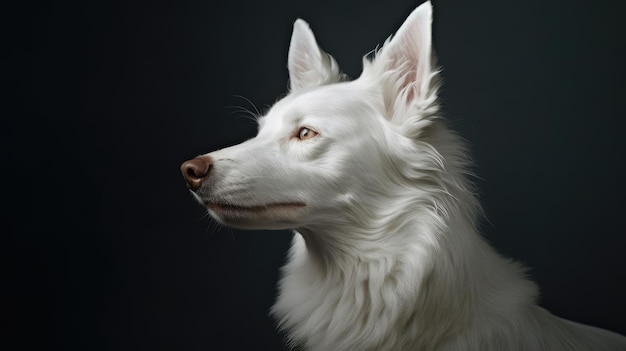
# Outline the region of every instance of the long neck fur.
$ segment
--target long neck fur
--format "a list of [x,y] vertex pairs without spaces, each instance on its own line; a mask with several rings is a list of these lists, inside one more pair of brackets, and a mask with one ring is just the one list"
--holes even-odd
[[[493,321],[515,309],[523,309],[532,303],[537,292],[534,284],[524,279],[522,268],[498,255],[481,237],[476,228],[481,210],[466,174],[467,155],[460,139],[439,120],[431,125],[423,144],[438,151],[431,170],[401,175],[396,189],[374,194],[377,206],[346,206],[345,223],[321,224],[316,227],[299,228],[294,237],[288,262],[283,269],[279,298],[272,311],[283,329],[287,329],[294,344],[303,344],[312,350],[398,350],[408,346],[426,350],[434,348],[462,333],[478,318]],[[407,346],[406,335],[415,335]]]

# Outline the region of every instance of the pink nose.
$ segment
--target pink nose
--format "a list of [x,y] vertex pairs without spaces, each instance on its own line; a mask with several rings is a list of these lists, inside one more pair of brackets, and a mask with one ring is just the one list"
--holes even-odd
[[186,161],[182,163],[181,168],[182,174],[187,184],[187,187],[192,190],[196,190],[200,188],[204,179],[208,176],[212,167],[212,160],[210,156],[200,156],[193,159]]

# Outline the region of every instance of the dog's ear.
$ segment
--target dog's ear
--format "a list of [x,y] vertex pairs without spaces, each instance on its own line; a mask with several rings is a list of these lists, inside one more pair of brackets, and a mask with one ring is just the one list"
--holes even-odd
[[387,41],[364,73],[370,73],[384,80],[382,85],[387,119],[395,119],[406,114],[396,110],[400,108],[404,110],[414,105],[429,106],[436,100],[437,72],[433,70],[434,60],[431,43],[432,6],[428,0],[413,11],[392,38]]
[[288,65],[290,84],[290,90],[294,91],[323,85],[341,81],[343,77],[336,62],[331,56],[320,49],[312,32],[307,23],[301,19],[297,19],[294,24],[288,55]]

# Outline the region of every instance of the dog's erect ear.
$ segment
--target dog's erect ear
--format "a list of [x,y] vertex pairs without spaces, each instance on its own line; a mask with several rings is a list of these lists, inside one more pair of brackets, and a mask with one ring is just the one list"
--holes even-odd
[[295,91],[337,82],[342,80],[343,76],[340,72],[338,65],[332,57],[320,49],[312,32],[307,23],[302,18],[295,21],[289,49],[288,60],[288,64],[290,83],[290,90]]
[[434,61],[431,46],[432,6],[428,0],[412,12],[392,38],[388,40],[376,56],[373,63],[367,69],[379,77],[385,77],[384,89],[383,93],[388,114],[388,118],[393,118],[396,109],[402,105],[422,104],[432,102],[436,97],[437,72],[433,70]]

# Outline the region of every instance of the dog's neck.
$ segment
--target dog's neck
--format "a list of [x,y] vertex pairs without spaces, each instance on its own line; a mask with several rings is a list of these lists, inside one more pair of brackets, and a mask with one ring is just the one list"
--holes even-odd
[[[296,235],[292,249],[291,261],[285,268],[285,272],[292,272],[291,276],[286,274],[282,283],[285,291],[294,289],[287,284],[305,277],[314,278],[304,283],[308,295],[300,296],[303,300],[290,306],[280,299],[275,307],[275,312],[278,316],[291,314],[309,303],[317,305],[319,310],[327,315],[326,328],[336,323],[337,335],[341,335],[342,329],[347,333],[355,323],[363,323],[364,331],[371,327],[382,335],[393,335],[392,329],[409,327],[414,330],[420,330],[419,337],[430,342],[444,339],[467,325],[474,296],[466,280],[455,275],[458,270],[450,265],[465,265],[463,255],[447,251],[437,242],[443,233],[435,233],[440,229],[425,223],[422,216],[413,214],[411,218],[397,218],[399,225],[395,228],[379,228],[378,233],[371,228],[350,229],[346,226],[318,228],[314,230],[300,230],[301,237]],[[367,321],[345,319],[353,311],[363,311],[367,317]],[[306,321],[281,317],[282,323],[291,328]],[[315,290],[326,291],[318,296]],[[313,310],[301,314],[313,313]],[[382,331],[382,327],[391,329]],[[450,325],[443,328],[439,325]]]
[[321,225],[302,228],[298,228],[297,232],[301,234],[306,244],[307,255],[315,267],[322,273],[341,272],[345,273],[353,270],[355,266],[365,262],[372,262],[381,258],[394,260],[406,249],[407,243],[417,244],[421,238],[426,239],[429,235],[421,235],[431,229],[421,224],[415,214],[411,214],[412,218],[402,218],[410,216],[401,214],[386,219],[385,224],[375,218],[382,216],[371,215],[368,219],[357,221],[355,216],[346,216],[354,219],[341,223],[330,224],[327,222]]

